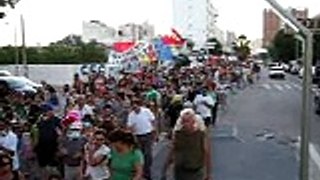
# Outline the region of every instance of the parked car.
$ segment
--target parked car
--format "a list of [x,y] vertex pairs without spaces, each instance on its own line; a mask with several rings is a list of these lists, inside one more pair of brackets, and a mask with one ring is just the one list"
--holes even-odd
[[273,66],[269,67],[269,77],[272,78],[279,78],[284,79],[286,75],[284,70],[283,66],[279,65],[275,65],[277,66]]
[[286,73],[289,73],[290,69],[290,66],[289,65],[285,63],[281,63],[281,65]]
[[[304,70],[304,68],[301,68],[299,72],[299,78],[303,78]],[[312,76],[314,76],[316,71],[316,67],[314,66],[312,66]]]
[[3,76],[12,76],[12,75],[9,71],[5,70],[0,70],[0,77]]
[[1,77],[0,78],[0,92],[1,94],[6,95],[11,92],[20,92],[26,94],[33,94],[38,92],[38,88],[41,88],[42,86],[43,85],[34,82],[24,77],[12,76],[3,76]]
[[299,65],[292,65],[290,69],[290,73],[294,75],[298,75],[301,68],[300,69]]
[[275,66],[280,66],[280,63],[276,62],[272,62],[268,64],[269,71],[270,69],[271,68]]

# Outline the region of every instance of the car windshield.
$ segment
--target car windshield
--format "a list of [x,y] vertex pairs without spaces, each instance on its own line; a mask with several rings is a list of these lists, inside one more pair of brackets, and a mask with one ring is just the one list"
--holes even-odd
[[8,82],[10,88],[21,88],[25,86],[27,84],[25,82],[17,80],[18,79],[10,79],[6,82]]

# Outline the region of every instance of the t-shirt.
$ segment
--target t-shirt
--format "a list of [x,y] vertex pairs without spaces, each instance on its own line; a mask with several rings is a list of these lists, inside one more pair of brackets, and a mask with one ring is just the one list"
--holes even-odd
[[73,139],[66,137],[63,139],[62,140],[62,147],[66,149],[67,153],[64,157],[64,163],[69,166],[80,166],[82,158],[82,156],[75,158],[74,157],[75,155],[80,154],[82,155],[83,154],[84,146],[86,142],[86,139],[83,137]]
[[215,102],[213,101],[212,97],[208,96],[210,95],[205,95],[205,96],[201,94],[198,94],[195,98],[194,103],[196,107],[196,111],[200,114],[202,118],[207,118],[212,116],[211,113],[211,108],[204,104],[207,104],[211,106],[214,106]]
[[47,145],[49,144],[56,143],[57,141],[58,136],[57,132],[57,128],[59,128],[60,123],[60,119],[56,117],[52,117],[52,119],[40,121],[37,126],[38,129],[39,143]]
[[154,115],[151,111],[150,109],[144,107],[140,107],[140,111],[137,113],[134,111],[130,112],[128,119],[127,126],[132,127],[133,127],[134,133],[136,135],[143,135],[149,133],[153,131],[152,121],[156,120]]
[[13,161],[13,169],[15,170],[19,169],[19,162],[17,149],[18,145],[18,138],[16,134],[9,130],[6,136],[0,136],[0,146],[4,147],[4,148],[14,152]]
[[131,180],[133,177],[135,172],[134,171],[135,165],[138,164],[143,164],[143,155],[141,151],[137,149],[136,149],[124,154],[120,154],[113,150],[111,152],[111,163],[110,167],[112,172],[111,179],[112,180]]
[[[107,179],[110,177],[110,173],[108,167],[108,162],[110,158],[110,153],[111,151],[109,147],[105,145],[103,145],[94,153],[93,157],[101,156],[106,156],[107,158],[103,162],[96,166],[92,166],[88,165],[87,170],[87,175],[93,180],[98,180]],[[86,157],[87,163],[88,161],[88,157]]]

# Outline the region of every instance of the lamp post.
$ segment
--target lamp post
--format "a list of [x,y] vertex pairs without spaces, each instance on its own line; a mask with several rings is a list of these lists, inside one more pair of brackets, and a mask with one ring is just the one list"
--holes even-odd
[[20,19],[21,21],[21,25],[22,41],[22,60],[24,72],[24,76],[27,77],[28,77],[28,68],[27,59],[25,38],[25,24],[23,16],[21,15]]
[[274,0],[264,0],[267,2],[282,16],[282,18],[288,22],[296,32],[300,33],[303,37],[305,41],[304,64],[303,88],[302,99],[301,128],[300,160],[299,173],[299,180],[309,180],[309,146],[310,132],[311,102],[311,70],[313,54],[313,33],[299,22],[298,20],[286,11]]
[[14,31],[14,38],[15,54],[15,75],[19,76],[17,75],[21,74],[19,72],[19,49],[17,43],[17,30],[15,26]]

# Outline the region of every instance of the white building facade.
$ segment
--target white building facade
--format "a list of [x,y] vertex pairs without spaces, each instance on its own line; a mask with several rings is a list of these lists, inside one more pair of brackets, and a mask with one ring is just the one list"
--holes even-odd
[[111,27],[110,27],[103,23],[99,21],[91,21],[87,22],[83,22],[82,30],[83,30],[82,34],[82,38],[84,42],[89,42],[93,40],[98,41],[96,42],[107,44],[105,45],[110,45],[115,42],[115,40],[117,36],[117,30]]
[[218,39],[223,36],[218,28],[216,24],[218,13],[216,9],[211,2],[211,0],[173,0],[173,12],[174,18],[173,22],[174,24],[174,28],[179,32],[186,38],[191,39],[195,42],[195,48],[200,48],[204,46],[207,38],[211,37],[215,37]]
[[118,37],[120,41],[138,41],[143,40],[148,41],[155,37],[155,30],[154,26],[149,24],[148,22],[144,22],[143,24],[127,23],[129,24],[121,25],[119,28],[119,37]]

